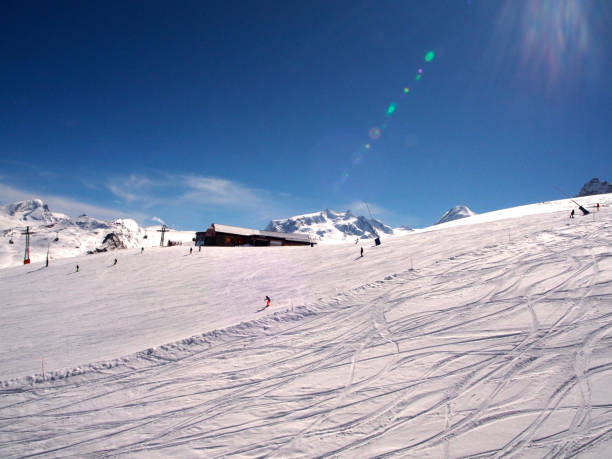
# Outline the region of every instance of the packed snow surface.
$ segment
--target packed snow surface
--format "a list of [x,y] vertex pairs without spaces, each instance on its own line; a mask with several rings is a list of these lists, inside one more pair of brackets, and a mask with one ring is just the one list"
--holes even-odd
[[[59,260],[45,269],[41,263],[0,270],[0,380],[0,457],[39,456],[229,457],[440,457],[508,455],[532,457],[572,456],[611,457],[612,447],[612,194],[578,200],[589,209],[598,201],[602,210],[570,220],[571,200],[536,204],[458,220],[384,241],[379,247],[365,246],[364,258],[349,244],[310,247],[242,248],[206,247],[190,255],[187,247],[127,249],[113,267],[113,253]],[[272,308],[263,309],[265,295],[272,297]]]

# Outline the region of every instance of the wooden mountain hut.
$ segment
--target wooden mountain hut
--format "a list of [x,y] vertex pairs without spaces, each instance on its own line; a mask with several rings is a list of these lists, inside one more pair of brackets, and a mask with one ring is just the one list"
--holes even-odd
[[217,224],[213,223],[205,232],[196,232],[195,245],[197,246],[287,246],[314,245],[309,235],[294,233],[285,233],[257,230]]

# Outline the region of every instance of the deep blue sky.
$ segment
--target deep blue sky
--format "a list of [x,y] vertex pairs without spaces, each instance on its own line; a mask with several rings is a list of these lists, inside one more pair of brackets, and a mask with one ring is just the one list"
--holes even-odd
[[[368,202],[376,217],[391,225],[425,226],[434,222],[449,208],[460,203],[480,212],[563,197],[554,186],[574,195],[590,178],[612,179],[612,7],[607,1],[540,0],[528,1],[447,0],[443,1],[288,1],[126,2],[4,1],[0,23],[0,202],[40,196],[53,210],[109,218],[128,215],[147,225],[154,216],[181,229],[204,228],[213,222],[261,228],[272,218],[283,218],[328,208],[367,214],[362,203]],[[372,140],[368,134],[373,127],[382,128],[380,137]],[[433,62],[423,59],[428,51],[436,53]],[[398,104],[394,113],[386,115],[390,103]],[[423,78],[415,80],[419,67]]]

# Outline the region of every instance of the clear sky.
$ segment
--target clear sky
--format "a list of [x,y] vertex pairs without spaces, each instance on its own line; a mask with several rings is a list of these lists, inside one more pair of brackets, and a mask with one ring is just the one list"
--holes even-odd
[[48,202],[52,210],[105,218],[131,216],[147,226],[159,218],[179,229],[205,229],[211,222],[262,228],[271,220],[330,208],[368,215],[362,203],[367,202],[376,217],[391,225],[425,226],[435,222],[448,208],[462,203],[478,213],[517,205],[563,198],[555,186],[574,196],[590,178],[612,179],[612,3],[605,0],[481,0],[179,1],[4,1],[0,18],[0,202],[37,197]]

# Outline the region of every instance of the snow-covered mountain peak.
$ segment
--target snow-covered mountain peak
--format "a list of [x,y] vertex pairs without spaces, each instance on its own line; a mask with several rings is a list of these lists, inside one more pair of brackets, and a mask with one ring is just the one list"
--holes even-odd
[[[145,230],[134,219],[122,218],[111,221],[100,220],[85,214],[73,217],[51,211],[48,205],[39,199],[31,199],[0,206],[0,268],[23,264],[25,241],[23,231],[28,225],[33,235],[30,241],[30,258],[33,263],[46,259],[47,251],[51,260],[123,248],[149,247],[159,245],[159,238],[148,238]],[[193,232],[177,232],[172,234],[174,240],[191,241]]]
[[120,219],[115,219],[113,222],[114,224],[122,226],[131,231],[136,232],[137,232],[142,229],[138,223],[134,220],[130,218],[124,218],[126,219],[118,218]]
[[66,215],[58,213],[51,212],[47,204],[39,199],[28,200],[20,201],[4,206],[4,213],[8,216],[20,221],[27,222],[34,222],[55,223],[60,220],[68,218]]
[[347,240],[375,238],[382,233],[387,234],[393,234],[393,228],[375,219],[371,219],[361,216],[355,216],[351,210],[342,212],[326,209],[322,211],[296,216],[286,219],[272,220],[264,230],[278,232],[308,234],[315,240],[323,242],[329,242]]
[[43,211],[49,211],[48,205],[44,203],[39,199],[28,200],[20,201],[7,205],[7,210],[10,215],[14,215],[17,213],[30,213],[34,211],[42,208]]
[[439,224],[451,221],[476,215],[473,211],[466,206],[461,205],[457,205],[445,212],[438,222],[435,224]]

